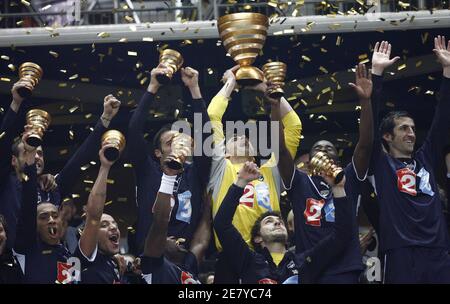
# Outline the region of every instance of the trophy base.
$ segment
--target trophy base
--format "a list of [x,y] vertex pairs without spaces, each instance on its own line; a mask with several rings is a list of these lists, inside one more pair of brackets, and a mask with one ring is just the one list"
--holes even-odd
[[42,145],[42,140],[38,135],[34,135],[32,134],[27,138],[26,143],[30,146],[34,147],[38,147]]
[[269,93],[269,97],[274,99],[278,99],[284,96],[284,92],[280,90],[281,91],[274,91]]
[[173,170],[181,170],[183,168],[183,164],[177,161],[173,160],[170,161],[166,163],[167,167]]
[[169,76],[162,74],[160,74],[156,76],[156,78],[160,84],[165,85],[169,83],[170,83],[171,79]]
[[264,81],[264,74],[257,68],[250,66],[245,66],[239,68],[236,73],[236,80],[239,85],[244,86],[254,86]]
[[22,87],[17,90],[17,91],[19,95],[23,98],[28,98],[32,95],[32,91],[29,89],[25,87]]
[[119,150],[115,148],[111,147],[106,149],[105,148],[104,154],[106,159],[108,159],[110,161],[114,161],[118,159],[120,155]]
[[339,172],[336,176],[334,180],[336,185],[340,183],[342,180],[344,176],[344,171],[340,171],[342,172]]

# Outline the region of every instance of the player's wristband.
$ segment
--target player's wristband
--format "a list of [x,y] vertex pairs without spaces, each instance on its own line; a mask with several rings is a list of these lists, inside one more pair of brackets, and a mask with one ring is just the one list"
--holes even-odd
[[164,174],[163,174],[160,185],[159,192],[172,195],[173,194],[174,186],[176,180],[176,176],[171,176]]

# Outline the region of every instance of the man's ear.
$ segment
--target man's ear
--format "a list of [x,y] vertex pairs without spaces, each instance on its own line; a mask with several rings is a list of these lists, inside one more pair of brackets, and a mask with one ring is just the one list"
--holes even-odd
[[158,157],[158,159],[162,157],[162,153],[161,150],[158,149],[154,149],[154,153],[156,157],[157,159]]
[[386,134],[383,134],[382,138],[388,143],[392,142],[393,136],[393,135],[389,133],[384,133]]

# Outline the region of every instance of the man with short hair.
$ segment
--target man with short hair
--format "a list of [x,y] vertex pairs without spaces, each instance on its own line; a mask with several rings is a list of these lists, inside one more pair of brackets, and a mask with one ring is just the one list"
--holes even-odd
[[390,58],[391,45],[385,41],[376,44],[372,61],[372,70],[374,82],[373,102],[375,122],[374,127],[380,130],[374,140],[371,163],[372,181],[378,197],[380,213],[379,220],[380,248],[384,256],[384,283],[450,283],[450,275],[449,238],[435,175],[435,170],[442,157],[442,153],[449,129],[450,105],[450,42],[446,43],[445,37],[437,36],[434,40],[434,51],[443,68],[443,76],[438,101],[432,123],[424,142],[420,148],[415,151],[416,136],[414,119],[406,112],[402,111],[391,112],[379,123],[377,118],[382,96],[382,77],[384,70],[396,61]]

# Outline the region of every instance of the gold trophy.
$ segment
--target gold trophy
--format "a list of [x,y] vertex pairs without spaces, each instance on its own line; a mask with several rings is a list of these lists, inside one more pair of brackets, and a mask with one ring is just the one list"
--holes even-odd
[[179,170],[183,168],[185,162],[187,157],[192,156],[193,142],[192,137],[183,133],[177,132],[173,137],[171,146],[172,150],[171,154],[167,158],[165,161],[166,165],[171,169],[175,170]]
[[159,62],[160,64],[164,64],[170,71],[165,74],[160,74],[156,76],[157,79],[160,84],[165,84],[169,83],[173,76],[182,66],[184,62],[182,55],[177,51],[170,49],[165,49],[160,53]]
[[[34,63],[30,62],[26,62],[22,64],[21,64],[19,68],[19,76],[21,80],[26,79],[31,81],[33,87],[35,87],[39,82],[42,77],[43,73],[43,72],[42,68],[38,65]],[[32,94],[31,90],[25,87],[23,87],[18,89],[18,94],[23,98],[29,98]]]
[[332,159],[324,152],[317,152],[310,161],[311,166],[313,175],[317,175],[322,172],[329,176],[334,178],[335,185],[341,181],[344,176],[344,172],[342,168],[336,165]]
[[234,61],[238,63],[240,67],[236,72],[236,79],[239,84],[245,86],[252,86],[264,81],[264,76],[262,71],[255,67],[251,66],[262,49],[266,39],[269,22],[267,16],[257,13],[234,13],[220,17],[218,21],[218,28],[221,40],[227,52],[230,54]]
[[26,142],[29,145],[35,147],[42,145],[43,138],[44,134],[51,122],[51,117],[49,113],[45,111],[38,109],[33,109],[28,111],[26,115],[26,123],[31,126],[31,130]]
[[110,161],[114,161],[117,160],[124,149],[126,144],[125,136],[119,131],[115,130],[110,130],[106,132],[105,132],[102,137],[101,139],[102,147],[108,144],[112,144],[113,146],[106,149],[105,148],[104,154],[106,158]]
[[273,98],[277,99],[285,95],[284,94],[283,88],[285,84],[284,82],[286,75],[287,67],[285,63],[281,62],[270,62],[265,64],[262,68],[265,76],[268,82],[272,85],[269,89],[268,95]]

